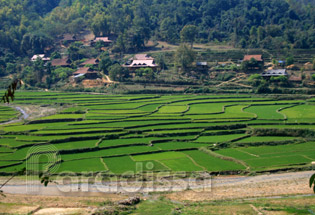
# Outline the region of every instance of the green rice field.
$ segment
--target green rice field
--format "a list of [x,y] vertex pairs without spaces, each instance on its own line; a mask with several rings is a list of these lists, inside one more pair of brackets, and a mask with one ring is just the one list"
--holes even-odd
[[[302,100],[294,100],[286,98],[258,97],[247,95],[111,95],[56,92],[25,92],[17,91],[15,103],[0,106],[0,174],[4,175],[14,173],[25,167],[34,172],[47,171],[53,174],[72,172],[77,173],[98,173],[124,175],[136,174],[148,172],[224,172],[228,173],[276,170],[292,168],[308,168],[315,159],[315,104]],[[28,105],[34,105],[59,109],[57,113],[5,124],[4,123],[17,118],[21,115],[14,107],[23,107]]]

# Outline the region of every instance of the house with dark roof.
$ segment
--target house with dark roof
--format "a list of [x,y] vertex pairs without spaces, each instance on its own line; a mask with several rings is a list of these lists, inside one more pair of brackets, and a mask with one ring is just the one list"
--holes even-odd
[[86,65],[98,65],[100,61],[98,60],[100,59],[92,58],[94,59],[89,59],[82,63],[81,65],[85,66]]
[[64,34],[62,40],[62,42],[73,42],[77,40],[76,36],[73,34]]
[[206,62],[196,62],[196,68],[200,70],[208,69],[209,67],[208,68],[208,63]]
[[53,66],[69,67],[70,66],[72,62],[71,61],[69,58],[65,58],[61,59],[53,59],[51,63],[52,67]]
[[87,67],[79,67],[77,71],[73,73],[74,79],[78,78],[83,76],[88,79],[95,79],[99,77],[98,72],[91,69]]

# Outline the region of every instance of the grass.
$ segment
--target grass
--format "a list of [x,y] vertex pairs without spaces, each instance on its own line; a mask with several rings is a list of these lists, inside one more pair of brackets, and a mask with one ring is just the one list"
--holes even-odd
[[44,129],[47,126],[43,125],[39,125],[35,124],[36,125],[24,125],[10,126],[4,127],[3,130],[5,132],[24,132],[38,130]]
[[315,156],[314,142],[306,142],[308,143],[294,144],[274,146],[246,147],[233,148],[216,151],[216,153],[226,156],[241,160],[245,162],[254,169],[270,169],[283,166],[283,167],[291,165],[308,164],[312,162]]
[[180,158],[175,159],[161,160],[160,162],[169,168],[173,171],[180,171],[189,172],[198,171],[202,171],[205,169],[195,164],[192,160],[187,157],[182,157]]
[[27,166],[26,165],[25,163],[21,163],[23,164],[19,164],[14,166],[4,168],[0,168],[0,172],[3,173],[15,173],[20,171]]
[[54,144],[54,146],[60,150],[72,150],[79,149],[94,148],[96,147],[96,143],[100,140],[97,139],[95,140],[77,141],[68,141],[64,143]]
[[253,125],[255,126],[251,126],[251,128],[266,129],[306,129],[315,130],[315,125]]
[[290,165],[303,164],[307,164],[311,163],[312,160],[303,156],[299,155],[289,155],[285,156],[278,157],[260,158],[256,158],[244,161],[252,167],[255,168],[264,168],[269,169],[274,167],[278,167]]
[[127,155],[152,152],[160,151],[161,150],[156,147],[144,146],[134,146],[130,147],[115,148],[111,149],[101,150],[90,152],[85,152],[72,154],[68,154],[62,155],[62,159],[65,160],[71,160],[87,158],[104,157],[114,156],[123,155]]
[[124,139],[118,139],[108,140],[104,140],[100,143],[99,147],[107,147],[123,145],[136,144],[149,144],[150,142],[151,141],[155,139],[153,138],[128,138]]
[[190,149],[197,148],[195,149],[202,147],[207,146],[207,144],[194,143],[190,142],[165,142],[167,143],[163,143],[153,144],[162,150],[173,150],[186,149]]
[[16,139],[12,138],[0,138],[0,145],[14,148],[17,147],[23,146],[26,145],[34,144],[34,142],[29,142],[17,141]]
[[299,123],[305,122],[308,123],[314,123],[315,119],[315,110],[314,112],[315,106],[313,105],[298,105],[284,110],[280,112],[286,115],[288,119],[288,122]]
[[147,171],[160,171],[167,170],[167,168],[160,163],[156,161],[151,160],[147,161],[135,161],[128,156],[122,156],[124,157],[105,158],[103,159],[110,171],[116,174],[132,174],[139,173]]
[[165,113],[163,114],[172,113],[180,113],[184,112],[188,110],[188,107],[184,105],[168,105],[164,106],[159,109],[159,113]]
[[256,114],[258,119],[276,119],[274,120],[280,119],[284,119],[284,115],[278,112],[277,111],[284,108],[291,107],[288,105],[266,105],[262,106],[252,106],[244,110],[247,112]]
[[185,154],[184,154],[180,152],[165,152],[161,153],[157,153],[144,155],[132,156],[133,160],[141,162],[142,161],[159,160],[157,161],[168,159],[175,159],[182,158],[186,157]]
[[195,150],[193,151],[185,151],[184,153],[188,155],[190,157],[199,165],[204,167],[209,171],[225,171],[238,170],[245,169],[245,167],[239,164],[235,163],[231,161],[223,160],[212,156],[201,151]]
[[186,113],[189,114],[208,114],[219,113],[224,112],[224,106],[227,105],[228,105],[228,103],[224,104],[225,103],[206,103],[204,104],[194,104],[190,105],[190,110]]
[[195,142],[204,143],[212,143],[227,142],[240,138],[244,136],[244,134],[233,134],[229,135],[225,135],[211,136],[202,136],[198,138]]
[[65,119],[79,119],[83,118],[83,115],[81,114],[56,114],[54,115],[53,115],[45,117],[40,118],[40,120],[50,120]]
[[174,210],[176,206],[172,203],[167,201],[160,200],[156,201],[152,200],[148,200],[143,202],[137,207],[137,210],[133,213],[131,214],[136,215],[146,215],[150,214],[159,215],[170,215],[174,214]]
[[[83,173],[86,172],[101,172],[106,171],[108,170],[102,162],[100,158],[95,158],[91,159],[85,159],[81,160],[71,161],[62,162],[59,167],[57,171],[58,173],[67,172]],[[88,165],[88,166],[86,165],[87,163]]]
[[251,137],[250,137],[237,141],[237,143],[251,143],[268,142],[279,142],[293,140],[300,139],[296,137],[280,136],[253,136]]
[[255,158],[257,158],[257,155],[250,154],[243,151],[238,148],[234,149],[236,148],[230,148],[228,149],[224,149],[217,151],[215,151],[215,152],[224,156],[230,157],[240,160],[245,160]]

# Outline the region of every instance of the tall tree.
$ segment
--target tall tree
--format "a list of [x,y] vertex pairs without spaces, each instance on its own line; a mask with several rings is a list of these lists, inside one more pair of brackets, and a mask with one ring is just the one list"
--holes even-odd
[[190,48],[186,46],[188,45],[182,44],[178,47],[178,48],[176,52],[175,57],[176,65],[181,67],[185,73],[186,71],[187,73],[187,69],[191,66],[195,59],[195,52]]
[[187,25],[181,30],[180,35],[182,43],[183,42],[189,42],[191,45],[191,49],[193,46],[193,44],[195,40],[197,33],[197,27],[193,25]]

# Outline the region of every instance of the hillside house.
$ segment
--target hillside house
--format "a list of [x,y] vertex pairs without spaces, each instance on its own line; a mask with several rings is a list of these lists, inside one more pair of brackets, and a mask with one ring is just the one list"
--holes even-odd
[[96,37],[95,39],[91,41],[91,45],[93,45],[98,42],[101,42],[105,44],[105,45],[109,45],[114,42],[108,38],[110,37]]
[[92,58],[94,59],[89,59],[82,63],[81,65],[85,66],[86,65],[91,65],[95,66],[99,64],[99,59]]
[[301,83],[302,81],[302,77],[301,76],[297,76],[291,75],[289,79],[290,82]]
[[[247,68],[245,68],[249,71],[255,71],[262,70],[262,69],[264,65],[264,61],[262,57],[262,55],[245,55],[243,59],[243,63],[245,63]],[[253,61],[254,59],[254,63]]]
[[196,66],[197,68],[206,69],[208,68],[208,63],[206,62],[196,62]]
[[38,55],[34,55],[31,59],[32,62],[34,62],[39,59],[43,60],[44,61],[50,61],[50,58],[46,57],[45,58],[45,54],[36,54]]
[[155,64],[155,59],[151,57],[146,54],[138,54],[133,57],[134,58],[129,59],[129,62],[123,66],[127,68],[131,71],[133,71],[142,68],[150,68],[154,70],[156,70],[158,66],[159,65]]
[[262,55],[245,55],[243,61],[249,61],[253,58],[254,59],[258,62],[263,62],[263,60]]
[[72,62],[71,61],[69,58],[64,58],[62,59],[53,59],[51,63],[52,66],[69,67],[70,66]]
[[75,35],[71,34],[64,34],[62,40],[61,39],[62,44],[66,45],[73,42],[77,41],[77,39]]
[[73,74],[74,77],[73,78],[75,79],[83,76],[88,79],[97,79],[98,77],[99,76],[97,71],[93,71],[93,70],[87,67],[82,67],[80,68],[75,72]]
[[263,75],[261,76],[266,78],[275,77],[284,76],[288,76],[288,72],[287,74],[286,69],[272,69],[274,70],[269,70],[265,72],[264,72],[260,75]]

